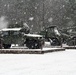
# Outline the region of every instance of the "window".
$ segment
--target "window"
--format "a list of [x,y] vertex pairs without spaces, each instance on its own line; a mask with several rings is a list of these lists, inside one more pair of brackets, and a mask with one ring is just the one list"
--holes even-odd
[[8,32],[3,32],[3,36],[9,35]]
[[14,32],[13,35],[18,35],[20,33],[18,32]]

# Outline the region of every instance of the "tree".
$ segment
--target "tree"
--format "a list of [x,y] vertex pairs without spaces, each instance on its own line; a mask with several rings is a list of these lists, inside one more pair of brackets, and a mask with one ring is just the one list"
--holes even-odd
[[[27,23],[33,32],[37,31],[37,32],[44,28],[48,26],[55,25],[56,25],[60,28],[66,27],[68,26],[72,26],[76,24],[76,15],[75,17],[76,13],[76,1],[74,0],[40,0],[42,1],[38,0],[4,0],[2,3],[2,0],[1,0],[0,4],[1,8],[0,11],[0,15],[4,15],[8,17],[9,22],[10,20],[10,24],[12,24],[19,23],[19,25],[22,21],[26,23]],[[8,8],[9,5],[9,9]],[[8,10],[6,10],[7,8]]]

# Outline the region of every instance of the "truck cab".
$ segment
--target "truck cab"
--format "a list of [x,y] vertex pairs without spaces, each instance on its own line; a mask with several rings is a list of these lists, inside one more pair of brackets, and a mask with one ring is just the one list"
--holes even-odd
[[20,32],[21,28],[5,28],[1,30],[1,35],[3,39],[3,44],[4,48],[10,48],[11,46],[11,44],[16,44],[21,45],[23,42],[23,35],[21,31]]

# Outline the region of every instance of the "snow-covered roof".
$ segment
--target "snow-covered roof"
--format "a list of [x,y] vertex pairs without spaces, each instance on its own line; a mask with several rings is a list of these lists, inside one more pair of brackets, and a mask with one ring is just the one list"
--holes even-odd
[[5,28],[0,31],[18,31],[22,29],[20,28]]
[[42,35],[34,34],[24,34],[25,36],[32,37],[44,37]]

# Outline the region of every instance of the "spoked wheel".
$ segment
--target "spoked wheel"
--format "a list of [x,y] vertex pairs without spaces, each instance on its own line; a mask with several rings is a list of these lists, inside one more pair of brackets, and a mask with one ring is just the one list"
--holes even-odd
[[55,38],[53,38],[52,41],[51,45],[56,46],[60,46],[61,45],[61,41],[59,39]]

